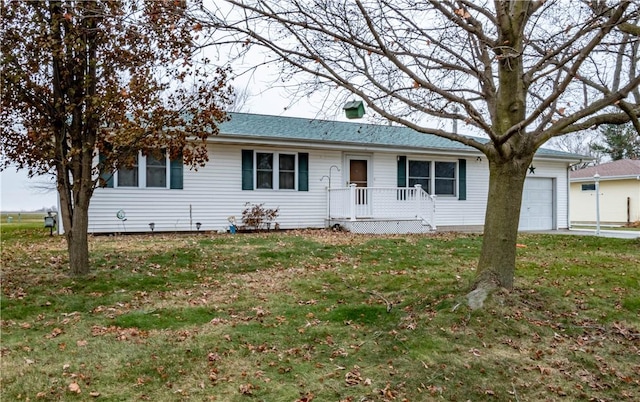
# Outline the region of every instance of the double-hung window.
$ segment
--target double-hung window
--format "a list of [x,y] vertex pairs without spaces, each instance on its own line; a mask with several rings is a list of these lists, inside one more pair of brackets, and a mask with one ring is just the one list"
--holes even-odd
[[278,172],[279,179],[278,181],[280,189],[286,189],[295,190],[295,163],[296,155],[290,154],[279,154],[279,174]]
[[408,186],[413,187],[419,183],[425,191],[429,192],[430,186],[430,161],[421,161],[409,160],[409,165]]
[[148,154],[146,157],[146,187],[162,188],[166,188],[167,178],[168,175],[167,170],[167,161],[166,152],[163,150],[157,159],[153,154]]
[[273,153],[256,153],[256,187],[259,189],[273,189],[273,175],[274,171],[273,158]]
[[134,164],[129,168],[122,168],[118,170],[117,175],[117,183],[118,187],[138,187],[139,185],[138,175],[139,165],[139,158],[136,154]]
[[455,196],[455,188],[456,178],[455,174],[456,170],[456,162],[435,162],[435,195],[446,195]]
[[295,190],[295,184],[296,172],[295,168],[296,162],[296,154],[255,152],[256,166],[256,189],[266,189]]

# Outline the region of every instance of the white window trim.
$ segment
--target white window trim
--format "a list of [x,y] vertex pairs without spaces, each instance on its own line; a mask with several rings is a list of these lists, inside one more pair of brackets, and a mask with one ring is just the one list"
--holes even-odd
[[169,156],[168,152],[165,152],[165,158],[166,162],[165,167],[165,174],[166,178],[164,187],[147,187],[146,178],[146,174],[147,160],[145,154],[144,156],[141,151],[138,154],[138,186],[120,186],[118,178],[119,170],[116,170],[113,175],[114,181],[114,188],[127,189],[149,189],[153,190],[170,189],[170,173],[171,168]]
[[[277,151],[254,149],[253,156],[253,188],[257,191],[282,191],[289,192],[298,191],[298,177],[299,173],[298,158],[298,152]],[[281,154],[286,155],[294,155],[294,188],[290,189],[279,189],[279,157]],[[273,154],[273,163],[272,178],[273,188],[258,188],[258,164],[257,155],[258,153],[269,154]]]
[[[439,197],[450,198],[454,198],[458,197],[459,179],[459,161],[455,160],[439,160],[431,158],[423,158],[407,156],[407,160],[405,168],[406,170],[406,181],[405,185],[409,186],[408,185],[409,179],[409,165],[410,161],[429,162],[430,176],[428,177],[429,181],[430,187],[429,189],[423,189],[430,194]],[[435,194],[435,185],[436,181],[435,172],[435,162],[448,163],[452,163],[455,165],[454,180],[454,189],[453,194]]]
[[[459,178],[459,161],[438,160],[433,162],[432,166],[433,168],[433,173],[432,184],[433,192],[429,194],[437,195],[437,197],[452,198],[458,198]],[[437,179],[435,175],[435,162],[446,163],[454,163],[453,194],[436,194],[435,189],[436,181]],[[450,180],[450,178],[439,178],[442,180]]]

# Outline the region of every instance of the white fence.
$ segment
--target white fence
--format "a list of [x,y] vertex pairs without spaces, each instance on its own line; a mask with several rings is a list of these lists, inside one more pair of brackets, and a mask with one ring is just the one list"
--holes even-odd
[[424,191],[420,185],[410,188],[397,187],[389,188],[367,187],[358,187],[353,183],[349,187],[345,188],[328,189],[328,209],[327,213],[328,219],[347,219],[353,221],[360,219],[418,219],[428,224],[435,229],[435,198]]

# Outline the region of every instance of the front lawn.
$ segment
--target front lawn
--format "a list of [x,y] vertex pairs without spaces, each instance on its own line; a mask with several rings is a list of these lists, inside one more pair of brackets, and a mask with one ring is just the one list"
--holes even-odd
[[572,400],[612,401],[640,399],[640,241],[586,236],[522,235],[519,240],[516,290],[493,294],[482,311],[469,311],[464,304],[464,294],[473,276],[482,236],[466,234],[367,236],[327,231],[297,231],[262,234],[210,235],[101,236],[90,238],[92,273],[86,278],[67,277],[65,241],[41,228],[21,230],[2,224],[1,384],[2,400],[299,401],[470,401],[486,400],[507,401]]

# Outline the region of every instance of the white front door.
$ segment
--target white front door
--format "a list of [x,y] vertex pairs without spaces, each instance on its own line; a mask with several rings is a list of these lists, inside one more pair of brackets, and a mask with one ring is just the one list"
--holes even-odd
[[550,178],[527,178],[524,184],[522,205],[520,216],[519,230],[554,230],[554,180]]

